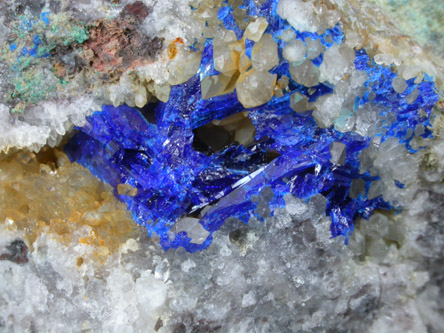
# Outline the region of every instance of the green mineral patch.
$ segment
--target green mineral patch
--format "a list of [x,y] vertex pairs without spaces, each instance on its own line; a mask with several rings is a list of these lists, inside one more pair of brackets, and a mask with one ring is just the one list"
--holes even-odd
[[68,45],[74,42],[81,44],[82,43],[88,39],[88,30],[85,28],[76,26],[72,30],[71,39],[66,39],[64,43],[66,45]]
[[441,55],[444,53],[444,32],[442,25],[444,18],[444,2],[440,0],[378,0],[370,0],[383,8],[396,23],[401,32],[414,38],[421,46],[432,49],[436,55]]
[[56,64],[61,67],[59,58],[64,55],[81,50],[80,44],[88,40],[88,27],[81,22],[76,22],[64,14],[58,14],[42,13],[41,18],[31,18],[24,15],[19,16],[16,21],[10,24],[11,35],[10,44],[1,49],[1,59],[9,66],[11,74],[10,80],[13,87],[10,100],[15,106],[12,111],[17,112],[23,111],[27,105],[34,104],[45,100],[54,95],[57,90],[68,84],[68,78],[61,75],[70,71],[58,71],[54,70]]
[[44,82],[44,78],[41,76],[28,75],[31,73],[25,73],[27,74],[20,77],[13,78],[12,82],[14,86],[14,91],[11,96],[15,98],[20,98],[28,103],[34,104],[40,101],[45,99],[52,91],[55,91],[55,85],[51,84],[48,85],[48,82]]

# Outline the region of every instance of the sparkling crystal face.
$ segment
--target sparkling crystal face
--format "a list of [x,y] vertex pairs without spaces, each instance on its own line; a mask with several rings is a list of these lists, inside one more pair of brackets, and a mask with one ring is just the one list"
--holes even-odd
[[[402,79],[391,68],[376,64],[363,49],[355,50],[344,44],[344,36],[341,26],[331,17],[332,26],[323,26],[319,21],[314,28],[294,22],[281,13],[288,1],[270,1],[257,4],[250,1],[246,9],[249,16],[259,17],[246,27],[239,27],[231,7],[222,7],[218,16],[227,32],[224,36],[207,40],[198,73],[185,83],[172,87],[168,101],[154,105],[155,121],[149,122],[140,110],[126,106],[104,106],[101,112],[94,113],[65,147],[70,158],[89,168],[91,172],[115,188],[115,194],[126,204],[138,223],[145,226],[151,236],[156,236],[164,249],[183,247],[190,252],[205,249],[211,244],[213,234],[228,218],[237,218],[247,223],[251,217],[262,219],[272,215],[277,208],[285,206],[284,197],[290,194],[306,201],[320,194],[327,199],[326,214],[331,216],[331,236],[344,236],[347,241],[357,217],[369,218],[375,209],[390,209],[397,208],[384,199],[378,184],[401,187],[408,180],[394,170],[391,178],[381,179],[376,169],[372,169],[372,152],[380,146],[387,150],[394,144],[413,153],[422,147],[410,145],[414,136],[426,138],[432,135],[428,127],[432,107],[438,100],[431,77]],[[211,123],[223,125],[226,132],[217,137],[214,125],[215,143],[204,142],[196,143],[196,131]]]

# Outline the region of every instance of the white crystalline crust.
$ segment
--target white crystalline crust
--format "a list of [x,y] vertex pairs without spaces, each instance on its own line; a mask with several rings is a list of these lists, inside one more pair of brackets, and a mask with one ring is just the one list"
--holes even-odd
[[[417,183],[410,199],[410,207],[397,216],[375,213],[369,221],[359,221],[347,247],[342,238],[330,238],[330,219],[324,216],[326,201],[322,196],[315,197],[308,204],[290,195],[285,196],[286,206],[260,222],[252,218],[247,225],[235,220],[228,221],[216,234],[212,246],[206,251],[192,254],[182,251],[163,251],[151,240],[145,237],[138,243],[131,239],[121,247],[121,252],[111,256],[101,265],[87,260],[80,266],[75,265],[78,257],[88,258],[89,246],[75,242],[76,238],[88,235],[87,228],[79,230],[72,243],[65,247],[49,236],[42,235],[34,244],[29,263],[20,265],[0,260],[0,327],[7,330],[68,331],[87,330],[109,332],[133,331],[158,332],[191,332],[195,331],[246,332],[262,331],[267,332],[313,332],[335,330],[370,332],[387,332],[391,331],[424,332],[433,327],[437,332],[444,322],[440,312],[444,307],[438,282],[442,255],[439,244],[444,244],[444,232],[436,230],[436,224],[442,224],[442,187],[431,190],[427,183]],[[1,229],[1,247],[23,235]],[[271,194],[264,190],[259,199],[265,208]],[[267,217],[267,209],[260,213]]]
[[[376,62],[387,66],[391,64],[400,65],[412,69],[416,72],[425,72],[435,77],[438,86],[442,91],[444,82],[443,78],[444,68],[442,64],[442,60],[426,50],[422,49],[419,45],[414,42],[414,36],[407,36],[401,33],[397,26],[388,18],[381,8],[366,0],[329,0],[326,2],[335,7],[341,18],[341,20],[344,25],[345,39],[345,43],[351,47],[356,49],[363,48],[370,51],[370,55],[374,56]],[[355,14],[359,11],[358,15]]]
[[327,7],[319,4],[319,2],[312,0],[305,1],[301,0],[281,0],[277,7],[277,12],[282,18],[287,19],[290,24],[298,31],[321,32],[328,28],[332,28],[339,22],[340,16],[336,11],[328,9]]
[[23,114],[15,114],[10,112],[8,107],[0,103],[0,150],[7,150],[11,148],[28,149],[38,151],[40,147],[47,143],[53,146],[59,143],[61,138],[74,126],[82,126],[85,121],[85,117],[96,110],[100,110],[100,105],[96,103],[93,97],[87,96],[74,99],[71,103],[67,100],[57,101],[49,101],[41,103],[32,108]]
[[168,1],[144,0],[143,2],[149,7],[153,9],[150,15],[145,20],[143,23],[144,32],[148,35],[159,36],[165,38],[165,40],[170,41],[174,40],[179,37],[188,45],[192,45],[197,38],[202,38],[198,35],[202,30],[201,22],[197,21],[194,16],[189,0],[172,0]]
[[[145,331],[152,332],[158,319],[158,312],[164,305],[167,295],[167,287],[164,281],[157,279],[152,271],[140,268],[136,275],[132,275],[131,265],[123,265],[118,255],[110,256],[100,272],[94,270],[94,265],[86,261],[79,267],[76,263],[79,257],[87,257],[92,254],[90,246],[73,242],[70,246],[62,247],[58,241],[44,235],[34,242],[34,249],[30,255],[32,259],[29,264],[19,265],[6,261],[0,261],[0,269],[2,278],[0,282],[0,331],[20,331],[75,332],[86,330],[108,332]],[[0,248],[21,235],[2,229]],[[85,228],[78,231],[77,237],[87,236],[90,231]],[[130,254],[132,250],[124,249]]]

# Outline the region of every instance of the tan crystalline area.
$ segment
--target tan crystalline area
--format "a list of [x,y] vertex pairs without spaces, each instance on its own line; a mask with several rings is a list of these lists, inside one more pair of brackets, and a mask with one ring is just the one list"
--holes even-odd
[[340,13],[341,21],[344,25],[344,30],[346,38],[345,43],[354,49],[365,48],[378,64],[383,64],[387,66],[393,64],[399,66],[398,71],[406,80],[419,75],[424,72],[435,77],[437,86],[442,90],[443,86],[443,78],[444,68],[442,65],[442,60],[433,55],[422,48],[409,36],[402,33],[396,24],[384,13],[380,7],[364,0],[328,0],[329,6],[333,7]]
[[[268,23],[265,18],[258,18],[247,26],[246,30],[242,39],[238,40],[233,31],[224,31],[224,34],[219,38],[214,38],[214,61],[215,67],[221,74],[204,78],[202,82],[202,96],[205,99],[233,92],[235,88],[239,100],[245,108],[250,108],[264,104],[273,97],[276,84],[277,75],[268,72],[279,63],[277,44],[272,38],[270,34],[263,34],[268,25]],[[245,45],[247,38],[255,42],[252,52],[251,61],[246,54]]]
[[[57,150],[45,150],[37,155],[25,152],[18,153],[0,162],[0,219],[6,228],[12,231],[21,232],[26,242],[31,246],[38,237],[44,233],[66,245],[84,244],[91,248],[89,252],[94,259],[104,260],[107,256],[115,251],[130,238],[138,238],[139,230],[123,203],[119,202],[113,195],[111,187],[99,181],[87,170],[76,163],[71,164],[65,154]],[[84,259],[79,259],[80,265]]]

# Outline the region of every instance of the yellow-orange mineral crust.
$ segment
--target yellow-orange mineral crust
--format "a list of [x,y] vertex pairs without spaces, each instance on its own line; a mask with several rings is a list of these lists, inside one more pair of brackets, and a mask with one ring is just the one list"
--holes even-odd
[[94,259],[104,260],[110,254],[114,252],[129,239],[139,238],[139,230],[123,203],[119,202],[112,194],[112,188],[96,179],[89,171],[76,163],[71,163],[63,152],[56,150],[46,150],[36,155],[32,153],[20,152],[0,162],[0,223],[4,223],[7,228],[23,232],[24,238],[30,246],[43,232],[65,244],[85,244],[93,247]]

